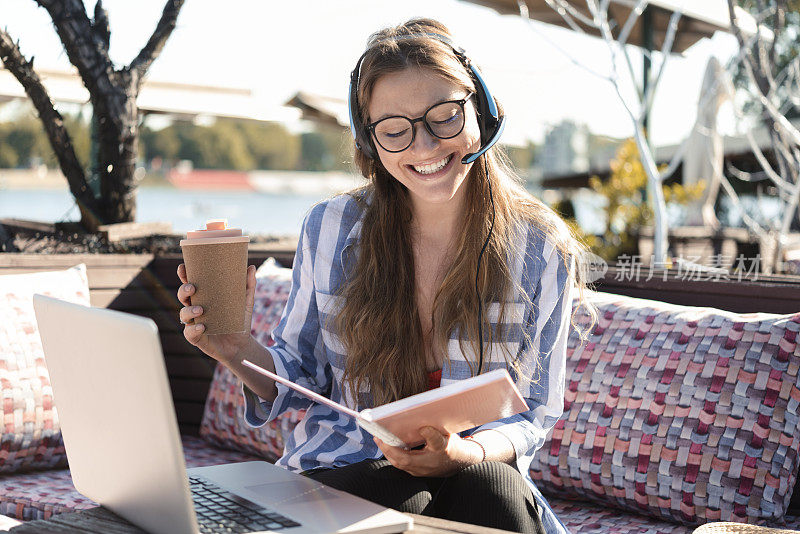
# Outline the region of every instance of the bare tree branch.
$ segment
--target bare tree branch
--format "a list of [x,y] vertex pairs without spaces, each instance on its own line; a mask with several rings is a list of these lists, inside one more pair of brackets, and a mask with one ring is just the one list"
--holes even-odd
[[648,85],[648,89],[644,97],[643,113],[647,113],[651,108],[656,89],[662,77],[666,65],[668,61],[670,52],[672,48],[677,30],[679,21],[682,15],[682,10],[676,10],[671,15],[665,39],[662,46],[661,53],[661,63],[657,74],[653,82]]
[[[759,81],[759,88],[766,93],[768,86],[772,86],[774,83],[771,66],[773,64],[771,60],[772,55],[765,47],[761,33],[761,26],[759,23],[756,27],[755,38],[755,48],[758,68],[758,72],[761,78]],[[763,0],[756,0],[757,9],[762,13],[766,13],[768,10],[764,5]],[[772,46],[774,47],[776,40],[777,34],[773,33]]]
[[790,63],[792,74],[788,84],[789,101],[791,101],[795,107],[800,107],[800,63],[796,60],[800,59],[800,56]]
[[793,143],[800,144],[800,131],[792,125],[790,121],[783,115],[780,112],[773,103],[768,100],[764,94],[759,91],[755,95],[774,122],[775,129],[783,129],[790,137]]
[[575,32],[579,33],[583,32],[582,28],[576,23],[570,14],[570,12],[559,5],[556,0],[545,0],[549,7],[550,7],[559,14],[568,26]]
[[[791,191],[794,186],[783,178],[783,177],[774,170],[756,141],[751,129],[745,129],[745,135],[751,150],[757,161],[763,170],[778,187],[784,190]],[[742,116],[738,109],[737,110],[734,105],[734,110],[737,120],[741,120]]]
[[154,60],[158,57],[172,32],[175,28],[178,15],[185,0],[167,0],[160,19],[153,33],[146,44],[139,53],[128,66],[128,70],[135,73],[137,80],[137,93],[144,77]]
[[681,144],[673,155],[665,170],[661,172],[659,178],[662,182],[672,176],[676,172],[684,157],[689,143],[689,138],[687,137]]
[[749,182],[757,182],[770,179],[766,172],[760,171],[752,173],[744,171],[736,167],[732,163],[728,162],[726,164],[726,170],[733,176],[742,181]]
[[772,65],[778,65],[778,53],[777,44],[785,27],[785,16],[786,2],[779,0],[776,3],[778,9],[776,15],[773,30],[773,37],[770,49],[770,57]]
[[[733,3],[733,0],[728,0],[729,16],[733,33],[739,44],[742,63],[746,65],[751,64],[756,61],[753,58],[750,43],[745,41],[743,34],[740,27]],[[760,27],[760,21],[756,21],[757,27]],[[756,33],[754,40],[758,38]]]
[[630,34],[636,22],[641,15],[648,4],[650,0],[639,0],[630,13],[617,39],[620,45],[625,45]]
[[95,36],[103,45],[106,50],[110,47],[110,26],[107,13],[102,4],[102,0],[97,0],[94,11],[94,19],[92,23],[93,32]]
[[[619,84],[619,74],[617,68],[617,56],[616,52],[612,47],[614,40],[608,18],[607,5],[605,2],[602,6],[598,6],[596,0],[587,0],[587,6],[594,16],[599,29],[604,40],[609,48],[611,54],[613,74],[612,80],[614,84]],[[629,75],[634,84],[638,96],[641,102],[643,96],[643,89],[635,84],[636,76],[630,57],[628,50],[624,45],[619,45],[620,50],[625,60]]]
[[[39,5],[46,9],[64,46],[71,63],[76,66],[83,81],[93,98],[108,94],[113,83],[112,79],[114,72],[113,64],[108,53],[108,47],[93,29],[93,26],[87,15],[82,0],[36,0]],[[103,104],[93,101],[94,105]]]
[[[529,29],[538,35],[554,48],[560,52],[563,56],[571,61],[575,66],[579,67],[592,75],[608,82],[612,81],[609,77],[580,62],[576,59],[560,45],[552,39],[545,33],[540,31],[535,24],[534,20],[530,18],[529,10],[524,0],[517,0],[521,18],[527,22]],[[581,28],[581,33],[585,33]]]
[[592,18],[588,17],[583,13],[566,0],[555,0],[558,4],[571,13],[574,18],[585,25],[589,27],[594,27],[594,22]]
[[[773,93],[774,81],[765,71],[771,71],[768,64],[766,69],[762,68],[756,71],[753,64],[745,57],[743,63],[747,74],[752,83],[756,86],[756,93],[754,95],[768,113],[769,117],[774,124],[767,124],[775,129],[779,128],[785,130],[795,144],[800,144],[800,133],[776,107],[766,96]],[[743,38],[733,8],[732,0],[728,0],[729,10],[732,25],[741,47],[745,46]],[[757,39],[756,46],[763,51],[763,46],[759,45],[759,40]]]
[[77,157],[69,134],[64,125],[63,118],[55,108],[47,91],[37,73],[33,70],[31,62],[24,57],[18,47],[7,32],[0,30],[0,58],[3,64],[15,77],[20,83],[31,100],[44,125],[46,134],[67,180],[70,189],[82,210],[91,213],[97,213],[97,206],[96,201],[86,181],[84,170]]
[[748,227],[750,229],[756,233],[761,239],[769,239],[769,231],[765,229],[755,220],[747,214],[738,196],[726,177],[723,174],[721,181],[722,187],[733,203],[735,207],[739,209],[743,220]]
[[[774,262],[781,262],[787,236],[800,204],[800,131],[788,119],[785,114],[794,104],[791,94],[797,69],[795,61],[790,62],[781,72],[775,72],[779,59],[777,44],[785,28],[785,11],[787,7],[785,0],[772,0],[768,8],[762,0],[756,0],[760,20],[771,16],[773,36],[769,51],[765,48],[759,25],[755,38],[755,59],[749,50],[742,63],[749,82],[747,90],[752,98],[761,105],[762,121],[767,130],[777,170],[766,160],[748,130],[747,136],[757,160],[768,177],[777,185],[782,206],[781,219],[772,238],[774,245]],[[744,48],[740,30],[732,6],[732,0],[728,0],[731,23],[740,45],[740,49]],[[781,103],[783,90],[790,93],[787,102]],[[738,119],[740,115],[734,106]]]

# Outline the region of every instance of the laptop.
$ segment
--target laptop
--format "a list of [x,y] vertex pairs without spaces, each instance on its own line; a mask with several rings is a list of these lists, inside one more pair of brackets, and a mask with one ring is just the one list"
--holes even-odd
[[176,418],[156,325],[152,320],[116,311],[82,306],[35,294],[34,306],[74,486],[79,492],[145,530],[155,534],[191,534],[211,532],[360,533],[394,533],[411,529],[412,521],[410,517],[324,485],[264,461],[256,461],[186,469]]

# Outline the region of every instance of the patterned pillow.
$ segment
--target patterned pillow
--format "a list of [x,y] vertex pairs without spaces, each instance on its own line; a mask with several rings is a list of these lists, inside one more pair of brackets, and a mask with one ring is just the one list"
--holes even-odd
[[[707,308],[695,308],[596,292],[590,298],[598,307],[599,321],[583,345],[573,330],[568,342],[565,412],[532,463],[531,474],[543,492],[562,497],[577,497],[688,524],[698,524],[708,521],[760,522],[780,520],[785,513],[797,473],[800,430],[798,423],[800,351],[797,341],[800,315],[738,314]],[[587,325],[588,317],[582,313],[578,322]]]
[[[241,381],[225,366],[217,365],[206,402],[200,433],[205,440],[216,446],[252,453],[273,461],[283,454],[284,436],[291,432],[298,421],[305,415],[305,411],[290,411],[259,428],[252,428],[243,420],[244,402],[241,389]],[[269,258],[256,271],[257,282],[251,328],[251,333],[262,345],[271,346],[274,342],[270,334],[278,323],[289,296],[291,285],[291,269],[278,266],[273,258]]]
[[53,403],[53,395],[31,299],[36,292],[78,304],[89,305],[89,288],[85,265],[82,264],[64,271],[6,275],[0,276],[0,391],[2,398],[0,409],[1,432],[0,437],[0,473],[10,473],[31,469],[43,469],[66,465],[66,458],[57,413]]

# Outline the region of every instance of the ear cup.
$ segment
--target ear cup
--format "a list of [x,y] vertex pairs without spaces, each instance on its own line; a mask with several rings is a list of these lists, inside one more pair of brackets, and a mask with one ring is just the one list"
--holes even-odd
[[359,109],[357,96],[358,84],[361,63],[366,53],[366,51],[359,59],[354,70],[352,71],[348,96],[348,108],[351,133],[355,141],[356,147],[362,151],[369,159],[377,159],[377,152],[368,131],[365,127]]
[[471,163],[491,148],[499,139],[504,129],[505,117],[500,115],[497,104],[490,92],[479,71],[469,60],[462,50],[453,50],[465,66],[472,74],[475,81],[478,118],[479,128],[481,136],[481,146],[476,152],[465,155],[461,160],[463,164]]
[[461,51],[456,51],[456,54],[471,74],[475,82],[478,119],[482,145],[484,145],[495,137],[501,122],[497,105],[484,81],[479,71]]

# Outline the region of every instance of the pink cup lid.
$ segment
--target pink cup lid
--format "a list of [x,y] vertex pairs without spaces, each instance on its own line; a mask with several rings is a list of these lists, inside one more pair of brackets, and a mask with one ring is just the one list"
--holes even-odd
[[206,229],[187,232],[187,240],[227,237],[235,237],[242,236],[242,230],[238,228],[227,228],[227,219],[213,219],[206,222]]

